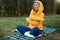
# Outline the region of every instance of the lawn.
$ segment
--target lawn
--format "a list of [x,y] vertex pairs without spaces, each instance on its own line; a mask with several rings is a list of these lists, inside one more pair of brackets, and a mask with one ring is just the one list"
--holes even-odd
[[[9,17],[7,18],[3,17],[0,17],[0,40],[5,40],[4,36],[8,34],[15,34],[9,30],[11,30],[15,29],[17,25],[22,25],[27,26],[28,24],[25,19],[27,17],[11,17],[13,18]],[[57,31],[46,36],[47,37],[36,38],[36,40],[60,40],[60,15],[51,15],[49,16],[45,16],[45,21],[43,25],[47,26],[48,27],[58,28],[58,31]]]

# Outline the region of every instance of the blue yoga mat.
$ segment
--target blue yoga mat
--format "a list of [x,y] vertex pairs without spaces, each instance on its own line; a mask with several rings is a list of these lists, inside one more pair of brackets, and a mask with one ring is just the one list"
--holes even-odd
[[46,29],[47,34],[51,33],[56,31],[58,29],[52,28],[44,27],[45,31]]
[[[5,36],[6,39],[9,40],[35,40],[33,38],[27,37],[19,33],[17,34],[13,34]],[[51,33],[57,31],[55,30],[57,29],[53,28],[44,27],[45,31],[46,29],[47,34]]]

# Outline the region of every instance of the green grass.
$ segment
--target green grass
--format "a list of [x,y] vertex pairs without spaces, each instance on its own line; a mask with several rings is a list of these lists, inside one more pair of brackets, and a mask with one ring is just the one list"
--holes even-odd
[[[7,18],[4,17],[0,18],[0,40],[5,40],[4,36],[8,34],[12,34],[14,33],[9,31],[15,29],[17,25],[22,25],[27,26],[28,24],[25,19],[27,17],[15,17],[9,18],[11,17]],[[44,25],[48,27],[51,27],[60,29],[60,15],[51,15],[53,16],[49,15],[51,16],[45,16],[45,20]],[[35,40],[60,40],[60,35],[59,37],[60,33],[60,30],[56,32],[48,35],[45,37],[38,38]]]

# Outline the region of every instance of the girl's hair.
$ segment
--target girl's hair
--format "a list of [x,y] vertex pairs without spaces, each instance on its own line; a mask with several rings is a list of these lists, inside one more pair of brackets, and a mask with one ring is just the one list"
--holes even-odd
[[40,3],[40,1],[39,0],[35,0],[35,1],[32,2],[34,3]]
[[40,1],[38,0],[36,0],[32,2],[34,3],[32,4],[36,3],[40,5]]

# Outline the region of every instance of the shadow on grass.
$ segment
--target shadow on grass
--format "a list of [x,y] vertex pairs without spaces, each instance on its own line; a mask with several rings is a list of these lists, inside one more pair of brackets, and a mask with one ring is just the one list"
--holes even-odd
[[3,31],[0,30],[0,40],[7,40],[4,38],[4,34],[5,35]]
[[60,30],[57,30],[56,32],[49,34],[43,37],[37,38],[34,40],[60,40]]

